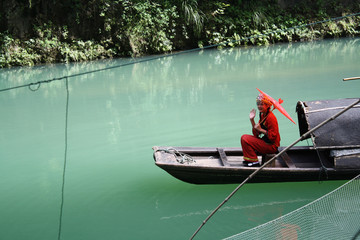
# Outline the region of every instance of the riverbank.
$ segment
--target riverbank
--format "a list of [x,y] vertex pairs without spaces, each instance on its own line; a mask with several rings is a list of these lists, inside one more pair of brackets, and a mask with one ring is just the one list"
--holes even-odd
[[[329,38],[360,36],[360,5],[355,3],[346,5],[344,1],[339,0],[329,3],[313,2],[311,6],[304,1],[295,4],[290,1],[239,1],[235,3],[210,2],[199,4],[195,1],[178,1],[154,4],[144,1],[131,4],[120,1],[104,1],[96,6],[97,10],[87,9],[92,13],[91,17],[82,16],[81,6],[74,7],[68,14],[69,20],[73,15],[79,14],[75,23],[68,20],[59,21],[55,16],[42,19],[37,16],[35,22],[30,16],[28,20],[33,23],[33,28],[9,24],[0,32],[0,67],[25,66],[32,66],[37,64],[78,62],[121,57],[135,57],[147,55],[168,53],[207,46],[224,47],[234,47],[252,45],[265,45],[286,42],[308,41]],[[37,1],[33,1],[31,7],[26,7],[35,12]],[[63,11],[64,6],[58,6],[58,11]],[[90,8],[84,4],[83,8]],[[111,5],[100,5],[106,3]]]

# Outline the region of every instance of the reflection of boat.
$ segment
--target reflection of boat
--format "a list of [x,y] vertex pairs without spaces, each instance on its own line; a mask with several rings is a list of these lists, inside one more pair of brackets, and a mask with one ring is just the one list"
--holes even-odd
[[[309,147],[297,146],[292,147],[282,154],[256,174],[250,181],[255,182],[273,182],[330,180],[351,179],[360,173],[360,105],[356,105],[349,110],[312,133],[312,138],[314,145]],[[198,184],[240,183],[259,167],[246,167],[242,165],[243,157],[242,148],[164,147],[154,146],[154,154],[155,164],[173,176],[183,181]],[[336,100],[302,102],[298,102],[297,107],[300,134],[312,129],[318,124],[340,111],[358,99],[340,99]],[[258,156],[265,162],[273,156]],[[285,148],[280,146],[279,153]]]

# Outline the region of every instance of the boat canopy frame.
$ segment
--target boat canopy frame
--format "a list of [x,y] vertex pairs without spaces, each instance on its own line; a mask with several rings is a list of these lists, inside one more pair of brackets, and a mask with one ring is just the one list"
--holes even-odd
[[[306,137],[307,138],[311,137],[314,145],[319,149],[360,149],[360,125],[358,121],[360,118],[360,104],[357,104],[341,115],[321,128],[316,130]],[[300,136],[312,129],[325,120],[344,109],[349,105],[357,101],[357,98],[347,98],[345,99],[326,100],[316,101],[299,101],[296,106],[296,110],[298,117],[299,128]]]

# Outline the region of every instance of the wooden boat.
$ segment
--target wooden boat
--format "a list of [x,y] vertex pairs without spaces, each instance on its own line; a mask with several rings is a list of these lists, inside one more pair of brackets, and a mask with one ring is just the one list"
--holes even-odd
[[[303,181],[334,180],[343,180],[350,179],[360,174],[360,105],[356,105],[339,117],[312,133],[313,146],[293,146],[279,156],[255,175],[249,182],[280,182]],[[240,183],[258,168],[243,166],[243,153],[241,148],[189,147],[173,147],[153,146],[155,164],[176,178],[189,183],[200,184],[213,184]],[[304,102],[298,101],[297,108],[300,134],[315,127],[317,123],[327,119],[335,112],[343,109],[357,99],[340,99],[334,100]],[[259,156],[259,160],[263,163],[271,159],[274,155]],[[285,147],[280,147],[278,152],[282,152]]]
[[[176,147],[172,148],[154,146],[154,154],[155,164],[166,171],[177,179],[190,183],[199,184],[214,184],[239,183],[246,179],[258,167],[246,167],[242,165],[243,157],[241,148],[214,148]],[[351,179],[360,173],[360,167],[353,168],[344,166],[336,167],[334,164],[334,156],[330,156],[330,150],[320,151],[321,161],[316,150],[312,147],[293,147],[276,159],[274,163],[261,170],[250,182],[279,182],[302,181],[332,180]],[[272,156],[258,156],[263,160],[268,159]],[[359,159],[360,155],[360,151],[352,157]],[[279,148],[280,152],[283,149]]]

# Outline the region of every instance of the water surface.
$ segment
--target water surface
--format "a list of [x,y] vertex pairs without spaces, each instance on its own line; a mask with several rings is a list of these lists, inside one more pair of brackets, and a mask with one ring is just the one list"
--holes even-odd
[[[282,98],[284,107],[296,121],[295,104],[300,100],[307,100],[359,97],[360,81],[343,82],[342,78],[360,76],[360,39],[348,38],[305,43],[284,44],[275,46],[202,51],[178,55],[69,78],[68,140],[61,239],[67,240],[116,239],[188,239],[213,209],[225,199],[237,185],[193,185],[179,181],[154,165],[151,148],[155,145],[175,146],[238,147],[241,134],[251,132],[248,113],[254,106],[258,88],[277,98]],[[37,91],[21,88],[0,93],[2,120],[0,139],[0,192],[0,239],[58,239],[64,161],[65,139],[66,95],[65,81],[54,81],[47,84],[42,84]],[[221,239],[276,218],[308,203],[341,185],[345,181],[321,181],[317,182],[247,184],[216,213],[197,235],[197,239]],[[47,65],[29,68],[0,69],[0,89],[121,65],[131,60],[120,59],[87,63]],[[283,146],[290,144],[299,137],[298,127],[276,111],[279,123]],[[299,144],[311,144],[305,141]]]

